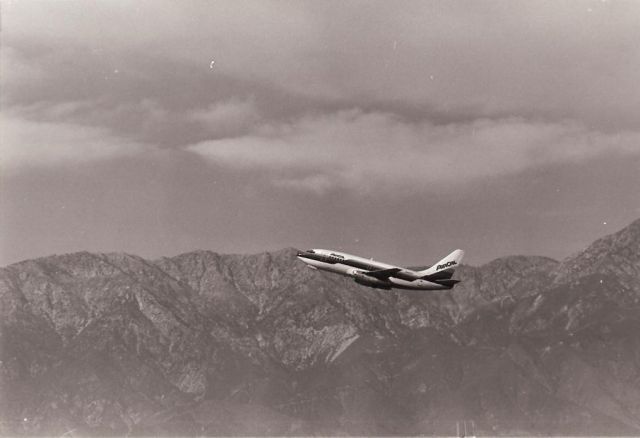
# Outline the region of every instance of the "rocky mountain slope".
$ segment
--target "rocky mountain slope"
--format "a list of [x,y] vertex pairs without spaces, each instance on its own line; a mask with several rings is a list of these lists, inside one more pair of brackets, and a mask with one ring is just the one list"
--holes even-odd
[[221,435],[414,435],[455,433],[456,421],[473,420],[477,434],[640,435],[640,266],[640,219],[617,233],[598,240],[583,251],[561,262],[542,257],[507,256],[478,267],[463,266],[456,275],[462,282],[451,292],[379,291],[362,287],[350,280],[310,270],[295,259],[295,249],[246,256],[200,251],[153,261],[130,255],[77,253],[26,261],[0,269],[1,350],[0,389],[1,434],[8,435]]

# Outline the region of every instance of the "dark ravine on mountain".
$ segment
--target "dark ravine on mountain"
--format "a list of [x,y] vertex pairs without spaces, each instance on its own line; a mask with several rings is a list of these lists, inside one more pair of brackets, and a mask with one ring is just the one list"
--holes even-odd
[[348,279],[311,271],[295,260],[295,249],[255,255],[223,255],[204,250],[152,261],[131,255],[78,253],[25,261],[0,269],[1,353],[1,434],[6,435],[236,435],[455,435],[456,421],[473,420],[477,435],[640,435],[640,219],[619,232],[600,239],[581,252],[560,262],[543,257],[516,256],[501,258],[479,267],[463,266],[456,275],[462,282],[451,292],[380,291],[360,286]]

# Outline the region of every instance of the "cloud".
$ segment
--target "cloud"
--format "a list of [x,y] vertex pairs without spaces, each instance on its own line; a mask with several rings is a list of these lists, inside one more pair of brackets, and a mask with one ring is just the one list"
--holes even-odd
[[[184,3],[153,1],[129,2],[9,2],[3,10],[4,44],[30,40],[51,46],[54,58],[66,48],[79,45],[101,52],[100,63],[117,60],[125,54],[134,58],[157,57],[193,70],[209,70],[210,60],[215,60],[215,74],[282,90],[286,93],[322,101],[356,101],[355,107],[378,102],[397,102],[427,106],[441,112],[472,112],[476,118],[517,116],[543,118],[548,120],[575,119],[592,126],[634,128],[640,118],[640,91],[636,85],[640,59],[637,48],[640,32],[636,17],[640,14],[640,2],[562,1],[532,3],[515,0],[472,5],[455,1],[429,2],[192,2]],[[166,80],[167,71],[144,72],[149,81]],[[215,93],[225,87],[214,83],[198,92]],[[195,86],[186,81],[177,84],[187,94]]]
[[71,124],[107,130],[134,141],[165,147],[176,147],[211,138],[219,138],[244,134],[263,117],[252,99],[233,98],[228,100],[220,99],[205,107],[182,108],[155,98],[145,98],[116,101],[98,95],[82,100],[42,100],[21,105],[14,104],[10,106],[12,112],[28,120],[49,123]]
[[62,123],[38,122],[27,120],[13,114],[3,114],[1,121],[2,129],[0,133],[0,167],[4,172],[22,169],[26,167],[37,168],[66,165],[75,165],[148,153],[154,149],[146,145],[115,136],[105,129]]
[[437,190],[453,186],[459,188],[483,179],[515,174],[531,169],[559,164],[585,162],[606,154],[640,155],[640,132],[627,131],[611,134],[591,129],[578,122],[566,121],[556,123],[531,121],[519,118],[481,119],[468,123],[436,125],[427,121],[412,123],[386,113],[369,113],[354,110],[316,117],[304,117],[290,124],[264,125],[250,135],[202,142],[189,146],[188,150],[216,163],[239,169],[264,171],[270,176],[272,183],[280,187],[323,193],[333,188],[344,188],[362,193]]
[[45,72],[36,64],[27,59],[17,50],[11,46],[3,45],[0,51],[0,88],[5,92],[10,89],[23,86],[28,86],[46,78]]
[[[634,153],[640,114],[640,90],[636,85],[640,62],[637,49],[640,31],[636,23],[639,2],[544,2],[533,6],[527,1],[509,1],[470,6],[467,2],[347,2],[250,2],[139,2],[134,6],[125,1],[91,3],[73,2],[12,2],[3,7],[3,71],[10,71],[1,95],[24,120],[15,123],[35,127],[32,136],[49,130],[58,138],[90,138],[85,143],[104,141],[103,151],[135,150],[140,145],[182,147],[228,167],[266,170],[275,185],[323,193],[338,186],[366,192],[369,187],[422,187],[460,184],[496,175],[514,174],[538,166],[587,160],[604,153]],[[55,162],[55,155],[73,157],[76,146],[59,146],[38,157],[22,158],[28,149],[13,148],[11,162]],[[29,139],[29,134],[12,134],[15,141]]]
[[227,136],[229,132],[235,133],[245,130],[250,126],[260,120],[261,116],[253,100],[242,100],[236,98],[229,100],[216,102],[203,109],[195,109],[189,116],[190,119],[199,123],[210,133],[219,136]]

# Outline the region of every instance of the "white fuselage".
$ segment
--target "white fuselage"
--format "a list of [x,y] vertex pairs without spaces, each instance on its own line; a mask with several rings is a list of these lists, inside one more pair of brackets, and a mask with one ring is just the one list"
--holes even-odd
[[[385,289],[397,288],[419,290],[449,290],[452,286],[447,286],[423,279],[416,271],[341,252],[321,249],[314,249],[298,253],[297,258],[313,268],[323,270],[354,278],[359,283],[371,287]],[[397,270],[387,277],[378,278],[368,276],[372,273],[385,270]]]

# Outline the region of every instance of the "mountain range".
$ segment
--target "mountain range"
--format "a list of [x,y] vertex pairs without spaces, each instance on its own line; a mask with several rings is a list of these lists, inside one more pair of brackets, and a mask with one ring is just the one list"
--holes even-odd
[[24,261],[0,269],[0,422],[0,433],[4,435],[381,435],[455,435],[456,425],[469,424],[476,435],[640,435],[640,223],[639,219],[623,229],[598,240],[562,262],[539,256],[505,256],[478,267],[462,265],[455,275],[462,282],[450,291],[388,291],[365,288],[349,279],[311,270],[295,259],[295,248],[253,255],[225,255],[205,250],[152,260],[121,253],[104,254],[83,252]]

